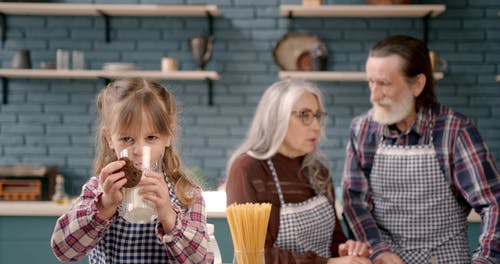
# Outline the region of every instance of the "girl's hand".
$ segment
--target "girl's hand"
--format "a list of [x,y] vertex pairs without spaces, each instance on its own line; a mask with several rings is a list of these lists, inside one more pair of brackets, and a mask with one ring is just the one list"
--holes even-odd
[[121,189],[126,182],[126,179],[123,171],[118,171],[125,165],[125,161],[119,160],[110,163],[104,167],[101,171],[99,175],[99,185],[101,186],[103,193],[97,205],[99,212],[99,216],[104,219],[110,219],[114,214],[118,206],[123,199],[123,195]]
[[328,259],[328,260],[327,264],[370,264],[372,263],[370,259],[364,257],[350,256],[343,256],[345,257],[332,258]]
[[155,172],[149,171],[145,175],[141,180],[142,181],[138,184],[142,187],[140,191],[144,199],[149,201],[153,203],[156,207],[158,216],[158,220],[162,225],[165,232],[169,232],[174,228],[177,216],[176,212],[173,209],[171,202],[167,184],[164,178],[163,174]]
[[356,256],[369,257],[372,253],[372,251],[367,244],[362,242],[350,240],[349,240],[344,243],[339,245],[339,256]]

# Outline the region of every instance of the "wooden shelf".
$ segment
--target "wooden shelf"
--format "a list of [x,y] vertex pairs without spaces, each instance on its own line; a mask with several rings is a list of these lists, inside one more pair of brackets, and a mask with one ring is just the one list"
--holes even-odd
[[[206,16],[208,19],[209,35],[213,35],[213,24],[212,17],[221,15],[217,5],[163,5],[123,4],[83,4],[61,3],[28,3],[0,3],[0,14],[7,15],[44,15],[67,16],[100,16],[104,18],[104,30],[106,42],[110,42],[110,29],[109,16],[172,16],[176,17],[185,16]],[[5,42],[5,34],[7,27],[5,19],[0,22],[0,39]]]
[[0,13],[16,15],[56,15],[79,16],[98,16],[102,15],[115,16],[204,16],[208,15],[213,16],[220,16],[220,11],[216,5],[157,5],[127,4],[82,4],[60,3],[0,3]]
[[[214,35],[213,24],[213,17],[221,15],[217,5],[193,5],[189,4],[185,5],[139,4],[84,4],[62,3],[25,3],[0,3],[0,13],[2,16],[0,20],[0,40],[2,45],[6,38],[7,24],[4,15],[45,15],[68,16],[99,16],[103,18],[104,22],[104,38],[106,42],[111,42],[110,16],[171,16],[175,17],[186,16],[192,16],[207,17],[209,35]],[[49,70],[26,70],[0,69],[0,78],[2,78],[3,88],[3,103],[7,104],[8,86],[8,78],[35,78],[58,79],[93,79],[98,78],[113,79],[131,77],[140,77],[148,79],[163,80],[206,80],[208,85],[209,99],[209,105],[212,105],[213,86],[211,81],[220,79],[219,73],[211,71],[183,71],[171,72],[149,71],[134,71],[118,72],[87,70],[69,70],[65,71]]]
[[220,75],[214,71],[173,71],[169,72],[155,71],[114,71],[92,70],[52,70],[30,69],[0,69],[0,77],[7,78],[17,78],[40,79],[94,79],[101,78],[112,79],[136,77],[141,77],[146,79],[157,80],[220,80]]
[[291,5],[284,5],[280,6],[280,16],[307,17],[378,17],[382,18],[391,17],[424,17],[428,15],[432,17],[436,17],[446,10],[446,5],[421,5],[414,4],[410,5],[329,5],[313,6]]
[[[351,82],[366,81],[365,72],[357,72],[335,71],[279,71],[279,78],[281,79],[292,78],[309,80],[314,81],[340,81]],[[442,79],[444,75],[441,71],[434,73],[434,79],[438,80]]]

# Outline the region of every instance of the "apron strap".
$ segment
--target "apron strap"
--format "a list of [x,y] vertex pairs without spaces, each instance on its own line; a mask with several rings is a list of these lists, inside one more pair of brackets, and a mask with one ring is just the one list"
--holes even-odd
[[267,163],[271,171],[273,178],[277,191],[280,200],[280,204],[283,206],[284,204],[284,200],[278,177],[274,166],[270,158],[269,160],[268,158]]

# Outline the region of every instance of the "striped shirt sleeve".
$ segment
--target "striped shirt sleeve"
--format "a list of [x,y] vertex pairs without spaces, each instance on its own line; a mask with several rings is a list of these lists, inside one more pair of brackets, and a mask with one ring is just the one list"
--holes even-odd
[[468,203],[481,217],[481,234],[479,238],[479,246],[475,251],[473,258],[473,263],[500,263],[500,223],[499,219],[500,207],[500,175],[497,169],[492,156],[487,147],[484,143],[477,129],[469,119],[465,119],[461,124],[453,153],[453,160],[452,177],[454,180],[454,185]]

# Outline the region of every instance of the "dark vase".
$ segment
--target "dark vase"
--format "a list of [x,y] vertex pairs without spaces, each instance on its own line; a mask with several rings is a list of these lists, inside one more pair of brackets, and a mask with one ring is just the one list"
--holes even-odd
[[31,67],[31,61],[30,54],[29,50],[25,49],[19,49],[14,52],[14,54],[12,60],[12,68],[15,69],[30,69]]
[[188,42],[189,42],[190,51],[194,58],[197,66],[198,70],[204,70],[205,65],[209,61],[211,57],[214,38],[213,36],[206,37],[199,35],[194,37],[190,37]]

